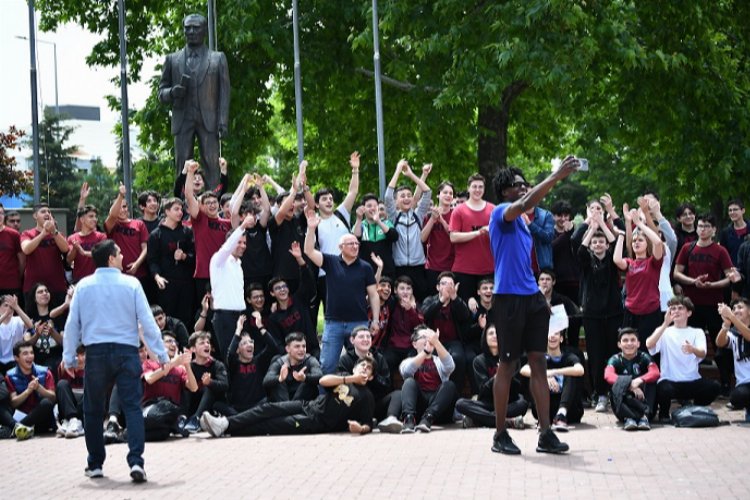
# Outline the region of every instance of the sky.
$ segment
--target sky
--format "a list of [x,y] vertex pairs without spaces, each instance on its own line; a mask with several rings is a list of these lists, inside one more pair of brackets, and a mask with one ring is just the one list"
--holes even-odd
[[[112,132],[114,125],[120,121],[120,112],[108,109],[105,95],[120,95],[120,90],[109,81],[113,77],[119,75],[119,66],[110,68],[90,68],[84,60],[100,37],[85,31],[77,25],[68,24],[61,27],[55,32],[44,33],[37,30],[37,73],[39,110],[40,120],[44,106],[55,106],[54,45],[40,41],[55,42],[57,49],[57,72],[59,105],[74,105],[99,106],[101,113],[101,122],[76,122],[82,125],[74,132],[70,145],[78,145],[85,153],[100,157],[106,166],[114,167],[116,160],[116,137]],[[0,0],[0,45],[3,49],[3,74],[0,80],[0,130],[7,131],[10,125],[15,125],[31,134],[31,105],[29,41],[15,38],[29,36],[28,6],[26,0]],[[128,98],[131,109],[141,107],[149,94],[149,89],[142,83],[128,86]],[[155,60],[147,61],[141,74],[144,81],[155,73]],[[136,139],[131,127],[131,145],[135,145]]]

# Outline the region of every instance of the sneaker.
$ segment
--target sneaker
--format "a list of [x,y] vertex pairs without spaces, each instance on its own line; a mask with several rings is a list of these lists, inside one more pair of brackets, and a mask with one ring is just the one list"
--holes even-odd
[[475,423],[474,423],[473,419],[467,416],[464,416],[462,420],[462,428],[466,429],[470,428],[475,427]]
[[13,428],[9,426],[0,425],[0,439],[8,439],[13,437]]
[[200,427],[214,437],[221,437],[227,429],[229,424],[227,417],[216,417],[205,411],[200,418]]
[[131,467],[130,474],[131,478],[134,483],[143,483],[147,481],[147,477],[145,471],[143,467],[137,464],[136,464]]
[[506,428],[509,428],[521,430],[525,429],[524,416],[520,415],[513,418],[506,418]]
[[651,429],[651,427],[648,418],[645,416],[638,421],[637,429],[640,430],[647,431]]
[[559,432],[568,432],[569,429],[567,423],[567,419],[566,415],[557,414],[553,420],[552,429]]
[[513,441],[506,429],[500,434],[496,432],[493,437],[493,444],[491,448],[493,452],[511,455],[520,455],[521,451]]
[[32,438],[34,435],[34,428],[18,423],[16,423],[14,427],[13,433],[17,440],[20,441],[26,440]]
[[64,420],[61,422],[57,422],[57,426],[56,435],[59,437],[65,437],[68,430],[69,422],[68,420]]
[[638,429],[638,425],[634,418],[627,418],[624,423],[623,428],[624,430],[629,431],[637,430]]
[[569,446],[565,443],[561,442],[552,430],[553,429],[548,429],[539,435],[538,443],[536,451],[542,453],[561,454],[566,452],[569,450]]
[[105,444],[110,444],[115,443],[119,441],[121,437],[122,429],[117,421],[111,420],[107,422],[105,430],[103,434]]
[[731,401],[730,401],[726,403],[725,407],[729,410],[736,410],[735,406],[733,405]]
[[431,427],[433,420],[432,414],[425,413],[419,423],[416,427],[416,430],[421,432],[428,433],[431,431]]
[[453,414],[453,422],[456,423],[461,423],[463,420],[464,415],[459,412],[458,410],[454,409]]
[[189,437],[190,433],[185,427],[187,420],[186,416],[182,415],[179,415],[175,424],[170,433],[180,436],[184,438]]
[[103,478],[103,472],[101,467],[95,467],[93,468],[87,467],[84,472],[84,475],[89,478],[95,479],[99,478]]
[[600,413],[607,413],[608,403],[606,396],[600,396],[597,401],[595,408],[595,412]]
[[381,433],[400,433],[403,428],[403,423],[394,416],[389,416],[379,423],[377,427]]
[[69,420],[67,429],[65,437],[69,439],[78,437],[84,435],[84,430],[82,422],[77,418],[74,417]]
[[401,434],[410,433],[415,433],[415,425],[416,423],[414,415],[409,414],[404,417],[403,422],[403,426],[400,432]]
[[184,429],[189,432],[187,433],[193,434],[198,432],[201,428],[197,417],[195,416],[189,418],[187,422],[184,426]]

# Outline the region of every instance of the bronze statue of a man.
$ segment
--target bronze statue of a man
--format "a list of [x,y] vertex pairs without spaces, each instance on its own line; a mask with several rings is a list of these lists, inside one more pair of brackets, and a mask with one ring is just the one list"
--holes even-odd
[[163,68],[158,94],[161,102],[172,105],[171,130],[175,143],[175,158],[177,174],[181,171],[186,160],[193,159],[195,139],[197,135],[201,158],[200,162],[204,171],[204,179],[208,189],[214,189],[220,181],[219,160],[219,139],[226,135],[228,129],[230,86],[226,56],[221,52],[209,50],[204,43],[207,27],[206,17],[198,14],[190,14],[184,18],[183,25],[187,46],[180,51],[167,55]]

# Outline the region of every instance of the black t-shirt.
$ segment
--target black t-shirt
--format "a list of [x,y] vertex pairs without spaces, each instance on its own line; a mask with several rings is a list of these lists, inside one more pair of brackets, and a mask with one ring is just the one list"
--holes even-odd
[[[547,362],[547,369],[557,369],[571,367],[580,362],[579,358],[573,352],[565,351],[558,357],[553,357],[548,354],[545,354]],[[560,387],[561,391],[564,383],[564,376],[560,375],[556,375],[555,377]]]
[[374,409],[374,400],[370,391],[355,384],[341,384],[332,388],[326,388],[326,393],[320,396],[314,400],[304,404],[304,413],[316,422],[321,432],[332,432],[343,431],[348,428],[347,420],[355,420],[364,425],[372,425],[372,421]]
[[271,236],[272,246],[273,276],[291,280],[298,278],[299,268],[297,261],[289,252],[292,242],[297,241],[302,247],[304,244],[305,235],[307,224],[303,213],[295,216],[290,220],[284,220],[279,226],[274,216],[269,220],[268,227],[268,231]]
[[639,377],[647,373],[649,365],[653,363],[652,359],[646,352],[638,351],[635,357],[630,360],[626,359],[621,353],[616,354],[609,358],[607,365],[613,367],[617,375],[628,375],[634,378]]
[[[249,284],[254,277],[262,277],[270,275],[273,268],[273,259],[267,243],[267,228],[257,224],[253,227],[245,230],[246,242],[246,249],[241,259],[242,268],[245,279],[245,284]],[[260,283],[265,287],[268,283]]]

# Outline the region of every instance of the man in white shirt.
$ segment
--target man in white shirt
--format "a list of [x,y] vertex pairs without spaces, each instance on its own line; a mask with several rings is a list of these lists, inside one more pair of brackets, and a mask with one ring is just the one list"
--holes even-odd
[[646,340],[646,345],[651,355],[661,354],[660,366],[661,376],[657,384],[657,400],[659,407],[659,421],[669,421],[669,411],[672,400],[692,399],[696,405],[710,405],[719,394],[721,387],[717,381],[701,378],[699,371],[699,364],[706,355],[706,340],[704,330],[688,326],[688,319],[693,312],[694,306],[691,300],[684,296],[677,296],[670,299],[664,321]]

